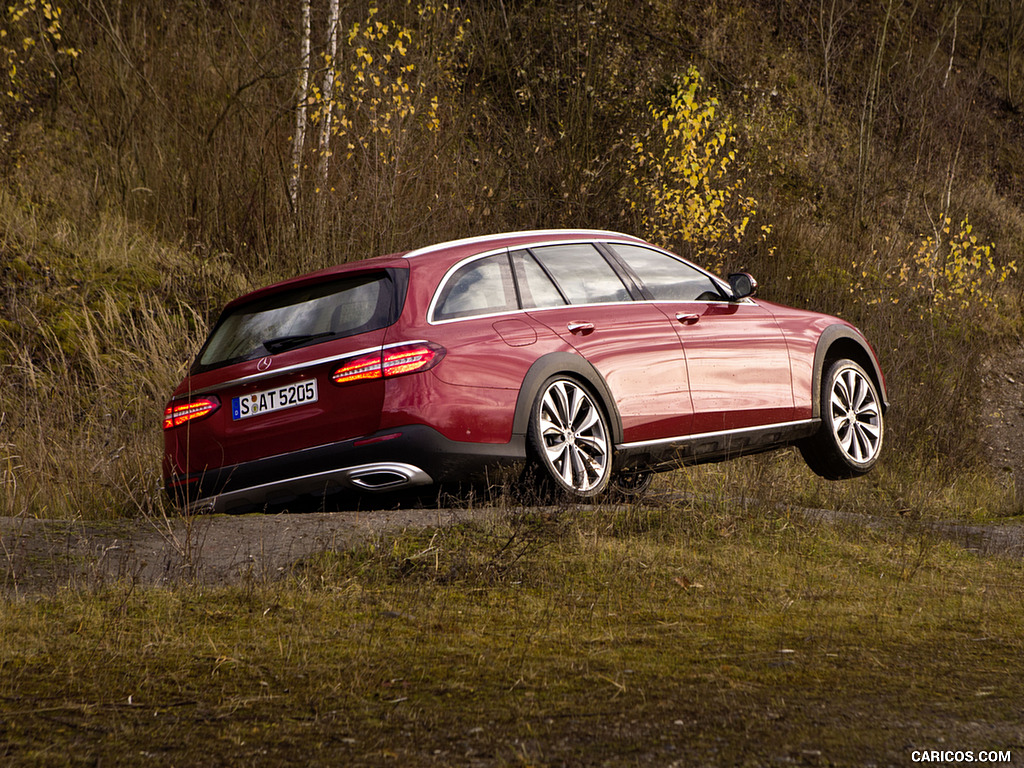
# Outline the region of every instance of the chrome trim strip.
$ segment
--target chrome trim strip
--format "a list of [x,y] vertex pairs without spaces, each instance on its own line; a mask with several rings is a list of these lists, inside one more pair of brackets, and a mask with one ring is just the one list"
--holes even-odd
[[503,317],[513,315],[538,313],[553,310],[576,309],[585,309],[593,307],[690,304],[723,306],[728,305],[758,305],[748,297],[736,302],[731,302],[725,299],[713,301],[701,301],[667,300],[661,299],[618,302],[602,302],[583,304],[567,304],[538,307],[533,307],[525,309],[505,310],[500,312],[488,313],[444,320],[428,320],[428,325],[437,326],[474,320]]
[[218,391],[238,385],[251,383],[276,376],[299,371],[324,364],[333,363],[381,350],[381,351],[404,345],[420,343],[428,343],[424,340],[408,340],[380,346],[374,346],[351,352],[326,357],[273,370],[251,374],[206,387],[189,391],[172,397],[172,402]]
[[507,238],[541,236],[548,236],[566,239],[565,242],[576,241],[586,241],[596,238],[611,238],[640,243],[645,242],[638,237],[616,232],[603,230],[540,229],[532,230],[497,233],[454,240],[430,245],[407,252],[402,258],[408,259],[429,253],[453,247],[458,247],[477,243],[482,244]]
[[668,445],[675,443],[684,444],[734,435],[785,428],[794,428],[810,426],[820,422],[820,419],[810,419],[779,423],[775,423],[752,427],[680,436],[669,438],[620,444],[616,445],[616,450],[631,450]]
[[[722,305],[733,304],[758,305],[750,296],[733,302],[727,298],[715,301],[693,301],[660,299],[617,302],[604,302],[584,304],[568,304],[510,310],[442,320],[435,319],[434,314],[441,292],[456,271],[473,261],[511,251],[513,247],[507,246],[468,256],[450,267],[438,283],[427,309],[426,315],[428,325],[436,326],[485,318],[498,317],[526,312],[536,312],[551,309],[578,308],[582,309],[595,306],[616,306],[646,304],[711,304]],[[673,258],[697,270],[713,281],[728,295],[731,289],[727,282],[702,267],[679,256],[637,238],[619,233],[596,230],[592,231],[582,231],[564,239],[547,241],[515,246],[515,249],[524,248],[553,246],[577,243],[598,243],[614,245],[619,242],[629,245],[637,245]],[[521,234],[530,235],[537,234],[568,235],[572,230],[538,230],[522,233],[506,233],[510,235]],[[472,242],[476,240],[482,241],[506,235],[494,235],[443,244],[444,246]],[[429,246],[419,251],[410,252],[407,256],[430,251],[435,246]]]
[[[546,309],[573,308],[585,308],[590,306],[629,305],[640,303],[636,301],[618,302],[604,302],[585,304],[564,304],[545,307],[504,310],[500,312],[470,315],[465,317],[437,320],[434,316],[441,293],[454,274],[464,266],[475,261],[505,253],[511,253],[513,246],[506,246],[468,256],[449,268],[439,282],[431,298],[426,315],[428,325],[434,326],[463,321]],[[646,244],[638,238],[613,232],[593,231],[582,231],[578,233],[568,230],[538,230],[521,234],[563,235],[560,239],[554,239],[514,246],[514,250],[584,243],[593,245],[597,242],[624,242],[631,245]]]
[[[431,326],[471,319],[478,319],[486,315],[470,315],[463,318],[455,318],[447,320],[434,320],[434,313],[443,290],[455,272],[464,266],[478,260],[509,253],[507,246],[475,254],[461,260],[448,269],[439,282],[432,296],[426,312],[427,323]],[[514,309],[492,314],[503,314],[524,311],[519,309]]]

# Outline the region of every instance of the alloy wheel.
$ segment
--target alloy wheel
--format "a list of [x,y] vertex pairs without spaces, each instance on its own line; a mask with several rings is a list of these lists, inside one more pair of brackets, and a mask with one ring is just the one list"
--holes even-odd
[[860,371],[850,366],[841,370],[835,378],[830,393],[830,404],[831,426],[836,443],[849,459],[859,464],[870,462],[875,458],[880,448],[882,435],[881,411],[872,386]]
[[599,490],[606,484],[609,473],[610,447],[604,416],[592,396],[581,386],[572,380],[558,379],[547,387],[540,398],[536,424],[544,461],[552,475],[568,490],[583,493]]

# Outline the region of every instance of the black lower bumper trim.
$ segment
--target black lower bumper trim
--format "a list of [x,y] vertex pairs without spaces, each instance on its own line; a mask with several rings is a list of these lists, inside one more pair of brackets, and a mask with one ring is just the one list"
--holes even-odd
[[468,443],[452,441],[428,426],[413,425],[322,446],[168,479],[167,492],[178,507],[222,511],[287,502],[302,496],[321,496],[335,492],[372,493],[390,492],[443,482],[469,479],[489,467],[521,461],[525,458],[525,440],[516,436],[507,444]]

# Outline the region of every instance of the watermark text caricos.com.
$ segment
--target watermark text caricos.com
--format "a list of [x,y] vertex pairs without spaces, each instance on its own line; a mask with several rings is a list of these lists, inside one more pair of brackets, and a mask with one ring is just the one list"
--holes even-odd
[[911,752],[911,760],[915,763],[984,763],[1007,764],[1012,763],[1010,751],[984,750],[979,751],[967,750],[950,750],[915,750]]

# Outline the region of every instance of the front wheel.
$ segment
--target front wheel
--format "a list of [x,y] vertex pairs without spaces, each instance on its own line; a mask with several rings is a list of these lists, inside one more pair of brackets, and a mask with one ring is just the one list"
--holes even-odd
[[631,501],[640,499],[646,494],[652,484],[654,473],[646,468],[624,472],[619,472],[612,475],[609,486],[609,491],[613,496],[624,501]]
[[541,475],[550,480],[560,492],[577,497],[592,497],[601,493],[608,484],[611,472],[611,442],[606,418],[600,405],[587,389],[575,379],[563,376],[554,376],[543,385],[531,411],[528,434],[534,462],[540,466]]
[[884,426],[881,402],[876,386],[871,378],[859,364],[847,359],[841,359],[832,363],[824,373],[820,395],[821,428],[818,433],[800,443],[799,448],[804,459],[812,470],[826,479],[847,479],[865,474],[876,464],[881,452],[884,434]]

